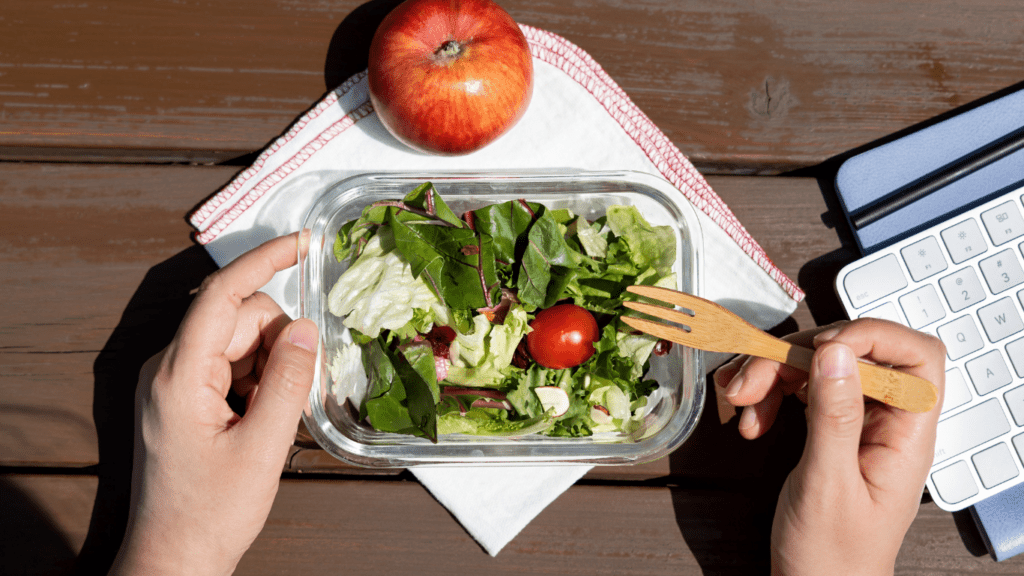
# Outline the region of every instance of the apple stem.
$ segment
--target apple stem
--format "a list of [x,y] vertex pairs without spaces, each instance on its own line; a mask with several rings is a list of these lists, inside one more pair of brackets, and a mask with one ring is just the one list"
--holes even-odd
[[458,41],[452,40],[448,40],[441,45],[435,53],[435,55],[443,59],[447,60],[456,58],[462,51],[462,46]]

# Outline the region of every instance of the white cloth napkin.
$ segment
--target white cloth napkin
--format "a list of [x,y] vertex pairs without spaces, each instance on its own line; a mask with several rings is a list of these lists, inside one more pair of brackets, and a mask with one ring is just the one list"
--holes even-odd
[[[462,157],[438,157],[417,153],[401,145],[382,127],[369,102],[365,72],[352,77],[300,117],[288,131],[268,146],[254,163],[190,215],[196,238],[220,266],[267,240],[298,229],[309,207],[327,186],[343,178],[361,173],[401,170],[443,171],[456,170],[574,168],[586,170],[636,170],[668,179],[697,209],[704,235],[703,275],[706,294],[761,328],[773,327],[791,314],[804,293],[775,266],[692,165],[586,52],[557,35],[522,25],[535,61],[535,88],[529,111],[509,133],[482,150]],[[491,555],[495,555],[537,514],[588,471],[590,466],[413,468],[416,477]],[[280,273],[263,289],[293,317],[297,315],[297,276],[294,269]]]

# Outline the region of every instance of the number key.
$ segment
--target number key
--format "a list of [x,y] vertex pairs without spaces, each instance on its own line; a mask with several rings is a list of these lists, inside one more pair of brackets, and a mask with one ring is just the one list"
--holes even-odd
[[991,292],[997,294],[1024,282],[1024,272],[1018,259],[1012,250],[1008,249],[980,261],[980,268]]
[[986,298],[986,293],[974,269],[969,266],[939,280],[939,284],[952,312],[958,312],[975,304],[982,301]]
[[918,329],[941,319],[945,317],[945,311],[933,284],[928,284],[902,296],[898,299],[911,328]]

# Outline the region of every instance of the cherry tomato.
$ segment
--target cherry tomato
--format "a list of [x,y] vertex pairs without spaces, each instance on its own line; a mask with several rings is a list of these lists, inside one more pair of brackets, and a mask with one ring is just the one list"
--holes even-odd
[[558,369],[575,367],[589,359],[596,352],[593,343],[599,340],[600,334],[597,323],[592,314],[584,308],[571,304],[560,304],[539,312],[530,324],[532,330],[527,336],[527,348],[534,361],[547,368]]

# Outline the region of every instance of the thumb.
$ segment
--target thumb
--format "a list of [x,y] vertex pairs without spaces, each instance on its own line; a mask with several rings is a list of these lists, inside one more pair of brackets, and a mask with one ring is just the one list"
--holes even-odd
[[807,417],[808,421],[808,434],[804,457],[808,468],[823,473],[835,473],[847,478],[852,474],[860,475],[858,454],[864,418],[864,402],[856,357],[850,347],[840,343],[827,343],[816,351],[809,376]]
[[319,338],[316,325],[309,319],[301,318],[292,322],[283,329],[271,349],[255,395],[242,422],[246,428],[252,428],[262,442],[289,446],[294,439],[301,414],[306,405],[313,379]]

